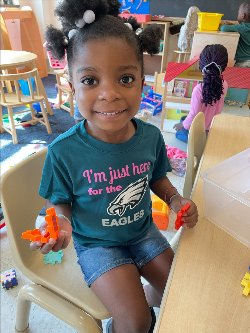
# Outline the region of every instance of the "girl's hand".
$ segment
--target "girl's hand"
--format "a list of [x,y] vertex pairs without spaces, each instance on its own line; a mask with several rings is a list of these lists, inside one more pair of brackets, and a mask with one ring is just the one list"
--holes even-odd
[[183,127],[182,122],[178,123],[173,126],[173,130],[174,129],[177,131],[181,130]]
[[191,204],[190,205],[190,207],[185,214],[184,212],[183,215],[182,219],[184,223],[183,222],[183,227],[186,228],[191,228],[195,226],[198,221],[198,212],[197,207],[193,201],[189,199],[183,198],[182,196],[178,195],[177,195],[173,197],[170,204],[170,208],[177,214],[180,209],[187,203]]
[[[70,241],[72,233],[72,227],[70,223],[62,217],[58,217],[58,223],[60,228],[59,232],[58,239],[54,240],[56,239],[51,238],[48,243],[35,242],[31,242],[30,244],[30,248],[31,250],[35,250],[40,249],[40,250],[43,254],[47,254],[48,252],[52,251],[56,252],[67,247]],[[47,225],[45,221],[40,227],[40,230],[42,234],[46,234],[46,227]]]

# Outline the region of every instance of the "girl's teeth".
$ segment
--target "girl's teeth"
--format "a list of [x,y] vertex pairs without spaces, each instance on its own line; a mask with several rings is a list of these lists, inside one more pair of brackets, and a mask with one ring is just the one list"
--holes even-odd
[[116,115],[122,112],[123,111],[117,111],[119,112],[114,112],[110,113],[109,111],[109,113],[101,112],[99,113],[106,115]]

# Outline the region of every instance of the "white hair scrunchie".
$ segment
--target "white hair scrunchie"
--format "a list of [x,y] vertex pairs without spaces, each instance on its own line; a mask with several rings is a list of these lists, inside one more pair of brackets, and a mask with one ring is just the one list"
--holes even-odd
[[82,18],[75,21],[76,26],[79,28],[83,28],[86,23],[89,24],[95,21],[95,13],[91,10],[86,10],[84,13]]
[[131,30],[133,30],[133,29],[132,25],[128,22],[123,23]]
[[71,29],[68,34],[68,38],[70,39],[75,35],[77,30],[75,29]]
[[142,33],[143,29],[142,28],[138,28],[135,32],[136,35],[138,36]]
[[208,64],[203,67],[202,72],[203,73],[205,73],[207,71],[207,67],[208,67],[213,64],[216,66],[219,71],[220,75],[222,72],[221,66],[214,62],[212,62]]

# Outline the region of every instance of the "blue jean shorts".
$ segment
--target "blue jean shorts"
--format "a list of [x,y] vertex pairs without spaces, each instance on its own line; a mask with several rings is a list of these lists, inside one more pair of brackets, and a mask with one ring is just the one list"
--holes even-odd
[[110,270],[121,265],[128,264],[134,264],[139,270],[146,264],[166,250],[170,246],[167,240],[160,232],[153,222],[152,224],[145,234],[141,239],[127,243],[126,246],[118,246],[104,247],[100,246],[96,247],[88,247],[80,245],[78,242],[74,241],[74,244],[78,258],[78,262],[84,275],[85,280],[89,287],[97,278],[98,278],[105,273]]

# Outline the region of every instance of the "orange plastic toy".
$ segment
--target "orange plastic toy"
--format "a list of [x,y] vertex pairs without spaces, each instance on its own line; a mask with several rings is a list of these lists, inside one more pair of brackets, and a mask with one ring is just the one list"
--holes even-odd
[[57,239],[59,231],[58,218],[56,214],[54,206],[46,210],[46,213],[45,220],[47,224],[47,231],[45,235],[42,235],[39,229],[28,230],[22,233],[21,237],[28,240],[33,241],[38,241],[42,243],[46,243],[48,242],[50,238]]
[[183,224],[182,217],[185,212],[188,212],[186,211],[190,208],[190,204],[188,203],[184,205],[177,214],[177,217],[175,223],[175,229],[178,230]]
[[156,225],[157,225],[158,229],[162,230],[166,230],[168,228],[169,220],[169,208],[167,204],[157,196],[156,195],[152,195],[151,197],[152,203],[152,210],[153,208],[152,214],[153,220]]

